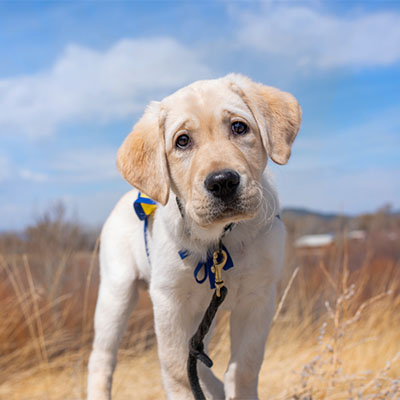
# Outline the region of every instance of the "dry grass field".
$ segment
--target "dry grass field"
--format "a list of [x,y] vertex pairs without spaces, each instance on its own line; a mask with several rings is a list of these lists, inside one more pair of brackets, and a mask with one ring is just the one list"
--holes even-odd
[[[285,273],[280,286],[277,308],[260,377],[260,399],[400,399],[400,251],[398,240],[387,241],[384,230],[374,229],[364,242],[339,241],[333,246],[317,253],[295,251],[291,244],[293,240],[289,234]],[[97,245],[91,245],[73,224],[61,225],[45,219],[31,229],[23,240],[11,236],[3,237],[0,246],[0,399],[17,400],[50,399],[83,399],[85,395],[86,367],[93,333],[92,324],[98,281]],[[113,389],[115,399],[165,399],[162,388],[153,328],[151,304],[144,291],[138,307],[133,314],[119,354]],[[221,377],[229,357],[229,340],[228,315],[220,314],[210,353],[215,363],[214,370]],[[88,246],[94,246],[92,251],[87,250]]]

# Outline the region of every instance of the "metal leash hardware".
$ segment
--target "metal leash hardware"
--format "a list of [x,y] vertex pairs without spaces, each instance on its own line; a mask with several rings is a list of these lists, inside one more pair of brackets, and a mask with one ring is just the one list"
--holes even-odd
[[[217,297],[221,297],[221,289],[224,285],[224,283],[222,279],[222,271],[227,261],[228,257],[226,252],[220,248],[218,250],[214,251],[213,256],[213,267],[212,265],[211,270],[215,275],[215,279],[216,293]],[[219,263],[218,260],[222,255],[222,259]]]

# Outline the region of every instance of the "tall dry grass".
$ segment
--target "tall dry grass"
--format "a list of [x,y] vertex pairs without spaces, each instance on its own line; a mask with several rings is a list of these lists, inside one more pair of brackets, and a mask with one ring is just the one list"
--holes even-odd
[[[320,253],[300,253],[288,246],[287,271],[280,286],[278,304],[260,377],[260,399],[400,399],[400,280],[399,249],[395,246],[382,252],[377,235],[373,236],[365,243],[341,243]],[[32,247],[9,252],[3,250],[0,256],[0,399],[83,399],[85,395],[86,367],[93,333],[92,324],[98,281],[97,244],[92,252],[63,247],[57,249],[58,264],[52,270],[42,267],[47,260],[39,250]],[[146,294],[142,293],[139,307],[134,311],[120,351],[113,389],[115,399],[164,399],[157,357],[151,306]],[[222,378],[229,356],[229,338],[228,315],[220,313],[210,352],[215,362],[214,371]]]

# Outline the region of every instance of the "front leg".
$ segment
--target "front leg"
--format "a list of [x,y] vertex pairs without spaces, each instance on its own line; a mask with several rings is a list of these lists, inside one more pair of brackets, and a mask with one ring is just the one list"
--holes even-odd
[[[189,353],[189,340],[195,332],[208,305],[208,299],[202,299],[188,288],[181,291],[175,288],[156,288],[152,286],[151,295],[154,307],[155,324],[163,383],[167,394],[167,398],[173,400],[192,400],[193,396],[189,384],[186,367]],[[212,372],[200,362],[198,362],[198,370],[201,386],[208,400],[209,399],[221,400],[225,399],[223,384]],[[212,326],[206,338],[205,351],[211,334]]]
[[254,292],[244,296],[237,304],[232,312],[230,321],[231,341],[231,358],[225,376],[225,392],[227,400],[232,400],[237,399],[244,400],[254,400],[258,399],[258,377],[264,357],[265,346],[274,310],[274,305],[276,289],[275,285],[271,284],[266,288],[258,289],[258,293]]

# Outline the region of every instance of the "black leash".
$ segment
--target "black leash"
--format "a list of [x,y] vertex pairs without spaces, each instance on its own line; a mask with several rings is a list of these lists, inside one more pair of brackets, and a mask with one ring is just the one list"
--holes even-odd
[[[197,368],[197,360],[201,361],[209,368],[213,367],[213,362],[204,351],[204,346],[203,341],[209,330],[220,305],[223,303],[228,291],[223,282],[221,276],[223,268],[227,260],[227,256],[225,252],[222,248],[222,239],[226,233],[232,230],[235,224],[231,223],[226,226],[219,241],[218,248],[213,255],[213,272],[215,275],[215,282],[216,288],[209,305],[195,333],[189,341],[189,355],[187,363],[187,373],[192,392],[195,400],[207,400],[200,386]],[[177,196],[176,201],[181,217],[184,218],[184,207]]]
[[215,252],[214,250],[212,271],[215,275],[215,284],[216,288],[210,303],[197,330],[189,342],[189,356],[187,364],[187,371],[190,385],[195,400],[206,400],[200,385],[197,370],[197,360],[202,361],[208,368],[212,368],[213,362],[204,351],[204,346],[203,342],[204,338],[208,332],[219,307],[223,303],[228,291],[222,279],[222,270],[226,263],[227,259],[227,254],[222,248],[222,237],[219,242],[218,248]]
[[219,307],[225,299],[227,292],[227,288],[224,286],[220,288],[220,297],[218,297],[216,291],[214,293],[210,303],[196,332],[190,340],[189,343],[189,356],[187,364],[187,372],[192,392],[195,400],[207,400],[200,386],[197,370],[197,360],[201,361],[209,368],[211,368],[213,364],[212,360],[204,352],[204,346],[203,342],[204,338],[208,332],[217,311]]

